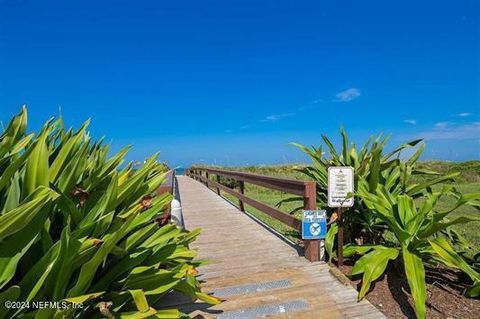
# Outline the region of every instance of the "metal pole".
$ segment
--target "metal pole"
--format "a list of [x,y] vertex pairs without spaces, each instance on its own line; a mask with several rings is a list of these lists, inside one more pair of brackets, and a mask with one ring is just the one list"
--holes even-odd
[[337,252],[338,266],[343,266],[343,247],[344,243],[343,224],[343,212],[344,208],[343,207],[339,207],[338,212],[338,224],[337,245]]

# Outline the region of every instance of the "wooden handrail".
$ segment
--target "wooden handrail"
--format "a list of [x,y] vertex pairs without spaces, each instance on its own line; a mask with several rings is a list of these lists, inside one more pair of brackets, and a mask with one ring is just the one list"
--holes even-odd
[[[166,174],[165,179],[161,185],[160,185],[156,191],[157,195],[160,195],[164,193],[168,193],[174,196],[175,196],[176,180],[175,174],[175,170],[171,169]],[[161,215],[157,221],[162,224],[165,223],[170,222],[171,218],[171,204],[169,203],[165,209],[165,213]]]
[[[258,201],[244,194],[244,184],[248,183],[283,192],[302,196],[304,200],[304,209],[309,210],[316,210],[316,182],[312,181],[302,181],[291,179],[267,176],[250,173],[210,168],[193,167],[186,170],[185,174],[190,177],[205,183],[207,187],[211,186],[216,188],[217,195],[220,195],[220,189],[235,197],[239,200],[239,206],[240,210],[244,211],[244,203],[251,206],[300,232],[302,226],[301,221],[279,210],[264,203]],[[311,261],[318,261],[320,257],[319,252],[320,240],[304,240],[305,257]],[[220,177],[227,177],[239,182],[240,192],[220,183]],[[210,179],[210,175],[216,175],[216,180]]]
[[308,182],[290,179],[276,177],[266,176],[258,174],[234,171],[223,170],[219,169],[202,168],[201,170],[209,173],[226,177],[229,177],[237,181],[241,181],[253,184],[267,188],[274,189],[283,192],[302,196],[305,192],[305,184],[311,182]]
[[159,195],[163,193],[167,192],[171,194],[174,194],[175,182],[175,170],[169,170],[166,174],[165,179],[158,189],[157,190],[157,194]]

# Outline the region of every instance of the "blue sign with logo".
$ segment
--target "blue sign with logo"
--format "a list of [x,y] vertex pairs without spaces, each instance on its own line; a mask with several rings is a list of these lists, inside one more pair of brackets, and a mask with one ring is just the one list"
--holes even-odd
[[326,210],[303,210],[302,233],[302,239],[324,239],[326,235],[327,231],[326,214]]

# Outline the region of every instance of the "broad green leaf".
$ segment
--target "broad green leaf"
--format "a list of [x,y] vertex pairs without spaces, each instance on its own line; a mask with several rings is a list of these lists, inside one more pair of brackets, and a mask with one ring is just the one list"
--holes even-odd
[[134,248],[139,244],[143,242],[155,232],[158,228],[157,224],[151,223],[150,225],[141,228],[126,238],[123,245],[125,250],[129,251]]
[[157,230],[157,231],[142,243],[139,247],[146,247],[151,248],[167,242],[174,238],[179,234],[181,233],[181,230],[174,225],[170,224],[171,225],[166,225]]
[[384,272],[388,264],[389,260],[393,260],[397,258],[399,251],[394,248],[389,248],[383,247],[379,249],[376,249],[359,259],[356,263],[352,269],[352,276],[363,272],[362,285],[361,289],[359,293],[358,299],[361,300],[369,290],[372,282],[380,277]]
[[27,110],[25,106],[23,106],[21,111],[18,115],[14,116],[7,127],[2,133],[0,137],[0,158],[4,156],[10,149],[14,145],[25,135],[27,124]]
[[14,159],[0,175],[0,191],[8,185],[12,178],[18,171],[21,166],[25,164],[27,159],[30,155],[30,154],[33,149],[34,148],[28,148],[23,154],[18,157]]
[[334,250],[333,252],[335,238],[337,233],[338,233],[338,227],[337,223],[332,223],[330,226],[325,239],[325,245],[326,251],[329,257],[329,263],[335,255]]
[[342,128],[341,126],[340,131],[342,138],[342,155],[343,161],[345,164],[345,165],[349,166],[351,165],[350,161],[349,152],[349,148],[348,137],[343,126]]
[[463,258],[458,254],[445,238],[441,237],[437,237],[434,239],[429,240],[430,245],[440,258],[440,259],[446,266],[462,270],[465,273],[474,281],[480,281],[480,274],[474,270],[471,266],[467,264]]
[[55,182],[57,179],[62,169],[64,169],[68,160],[71,160],[71,155],[78,149],[83,138],[86,130],[89,124],[89,121],[86,121],[79,130],[77,134],[71,138],[67,140],[67,141],[61,148],[58,154],[52,164],[50,168],[49,177],[50,181]]
[[154,250],[152,254],[145,260],[144,264],[147,265],[152,265],[164,263],[167,259],[171,259],[172,254],[176,251],[177,247],[177,243],[172,243],[164,246],[160,244],[158,248],[156,248],[152,249]]
[[41,214],[39,214],[27,225],[21,230],[0,243],[0,251],[2,252],[0,258],[0,290],[12,279],[16,272],[18,263],[23,256],[27,252],[37,239],[39,232],[42,227],[44,221],[47,217],[45,211]]
[[437,233],[442,230],[446,229],[452,225],[468,223],[474,221],[480,221],[480,217],[461,216],[457,218],[450,221],[442,222],[438,222],[432,223],[426,228],[421,232],[417,235],[421,238],[427,238]]
[[37,191],[18,207],[0,216],[0,240],[19,231],[23,228],[41,211],[44,206],[49,204],[51,200],[57,198],[57,194],[45,187],[39,187]]
[[59,196],[56,202],[60,210],[66,217],[70,216],[74,226],[76,226],[80,224],[83,218],[83,215],[81,211],[72,200],[70,197],[69,197],[54,185],[51,185],[52,189],[56,191]]
[[129,290],[129,291],[133,298],[138,311],[143,313],[149,311],[150,307],[143,291],[144,290],[138,289],[134,290]]
[[170,257],[169,255],[168,259],[179,259],[177,258],[186,259],[192,259],[197,256],[197,251],[195,250],[190,249],[185,246],[184,246],[177,244],[174,252]]
[[194,241],[200,234],[202,231],[201,227],[196,229],[192,230],[186,233],[185,237],[184,238],[184,244],[187,245]]
[[369,187],[370,192],[375,192],[376,189],[379,182],[380,177],[381,161],[381,149],[377,148],[372,151],[372,157],[370,166]]
[[33,300],[37,295],[37,294],[40,290],[44,284],[45,281],[56,262],[56,258],[52,260],[46,265],[46,266],[43,272],[36,283],[35,283],[33,287],[30,291],[26,299],[28,302]]
[[399,217],[404,229],[409,230],[406,226],[411,219],[415,217],[417,213],[414,201],[413,200],[410,196],[406,195],[401,195],[397,197],[398,213]]
[[48,162],[49,154],[46,141],[47,137],[46,131],[39,136],[34,145],[33,148],[26,161],[25,173],[24,177],[25,189],[25,194],[28,195],[34,192],[37,187],[42,186],[48,187],[49,183],[48,173],[49,169],[49,164]]
[[352,244],[348,244],[344,246],[343,251],[343,257],[347,257],[346,258],[354,256],[356,254],[363,255],[365,254],[376,247],[378,246],[376,245],[360,245],[362,246]]
[[[93,290],[98,290],[107,289],[110,284],[123,274],[128,273],[134,268],[141,264],[151,253],[150,249],[142,248],[144,249],[139,249],[128,256],[124,257],[118,262],[110,268],[108,272],[103,275],[99,280],[93,287]],[[144,264],[148,265],[147,263]]]
[[52,274],[49,278],[49,282],[46,284],[51,284],[53,288],[52,291],[52,300],[61,300],[65,295],[66,290],[72,276],[73,264],[79,252],[81,246],[81,242],[71,236],[68,225],[64,229],[61,235],[60,242],[60,249],[58,257],[53,269]]
[[332,159],[335,163],[335,165],[339,165],[340,163],[338,154],[335,148],[332,143],[328,138],[327,136],[323,135],[322,134],[322,138],[324,142],[327,146],[331,155]]
[[421,258],[416,255],[405,248],[402,248],[402,253],[405,271],[407,279],[411,292],[414,302],[417,318],[422,319],[426,318],[426,293],[425,272],[423,264]]
[[175,277],[175,273],[171,271],[160,269],[156,269],[153,267],[138,267],[133,270],[127,278],[125,284],[125,288],[130,290],[135,289],[143,289],[146,295],[156,295],[164,293],[172,289],[179,281],[179,279]]
[[423,152],[426,146],[425,142],[424,144],[423,142],[418,149],[415,152],[408,160],[409,165],[414,165],[416,163]]
[[22,190],[21,192],[20,182],[21,182],[20,174],[17,172],[12,178],[7,190],[6,197],[3,208],[1,208],[0,213],[0,215],[8,211],[15,209],[20,203]]
[[119,240],[124,236],[124,233],[133,219],[133,216],[127,219],[118,229],[112,231],[112,233],[108,235],[103,243],[92,258],[91,260],[90,260],[81,267],[80,273],[77,281],[75,285],[68,293],[68,297],[83,294],[86,292],[94,277],[97,269],[104,259],[111,251]]
[[416,184],[411,186],[407,188],[407,194],[412,195],[422,191],[428,187],[447,181],[452,181],[456,177],[460,175],[460,172],[454,172],[456,173],[451,173],[425,182],[420,184]]
[[75,153],[71,161],[69,161],[62,173],[58,178],[57,182],[57,186],[64,194],[69,194],[73,191],[74,187],[78,182],[79,177],[84,173],[87,159],[86,154],[88,150],[87,145],[84,145],[79,151]]
[[127,182],[120,186],[120,190],[118,194],[117,200],[119,203],[123,202],[126,198],[140,186],[145,178],[150,172],[150,168],[151,168],[153,163],[155,162],[158,155],[156,153],[146,161],[145,165],[133,174],[133,175]]
[[466,296],[470,298],[479,298],[480,296],[480,282],[476,282],[473,286],[468,289],[466,293]]
[[197,298],[212,305],[215,305],[221,303],[222,300],[221,299],[205,293],[202,292],[198,292],[195,294]]
[[403,144],[385,156],[387,159],[397,154],[401,151],[406,148],[412,147],[423,141],[423,139],[417,139]]
[[31,133],[22,138],[17,144],[15,144],[10,152],[11,156],[12,155],[19,153],[25,149],[30,143],[34,137],[36,135],[33,133]]
[[40,290],[41,286],[52,269],[55,262],[57,258],[59,252],[60,244],[56,243],[51,247],[49,251],[38,260],[35,264],[31,266],[26,274],[22,278],[19,285],[22,289],[21,294],[21,300],[26,300],[30,296],[31,298],[35,297],[35,294]]

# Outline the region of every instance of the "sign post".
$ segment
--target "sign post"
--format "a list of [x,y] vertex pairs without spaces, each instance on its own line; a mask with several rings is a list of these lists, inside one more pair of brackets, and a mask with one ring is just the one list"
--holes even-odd
[[328,206],[338,208],[338,223],[337,246],[338,267],[343,265],[343,213],[345,207],[352,207],[354,203],[354,198],[347,195],[354,192],[354,171],[352,167],[329,167],[328,172]]

